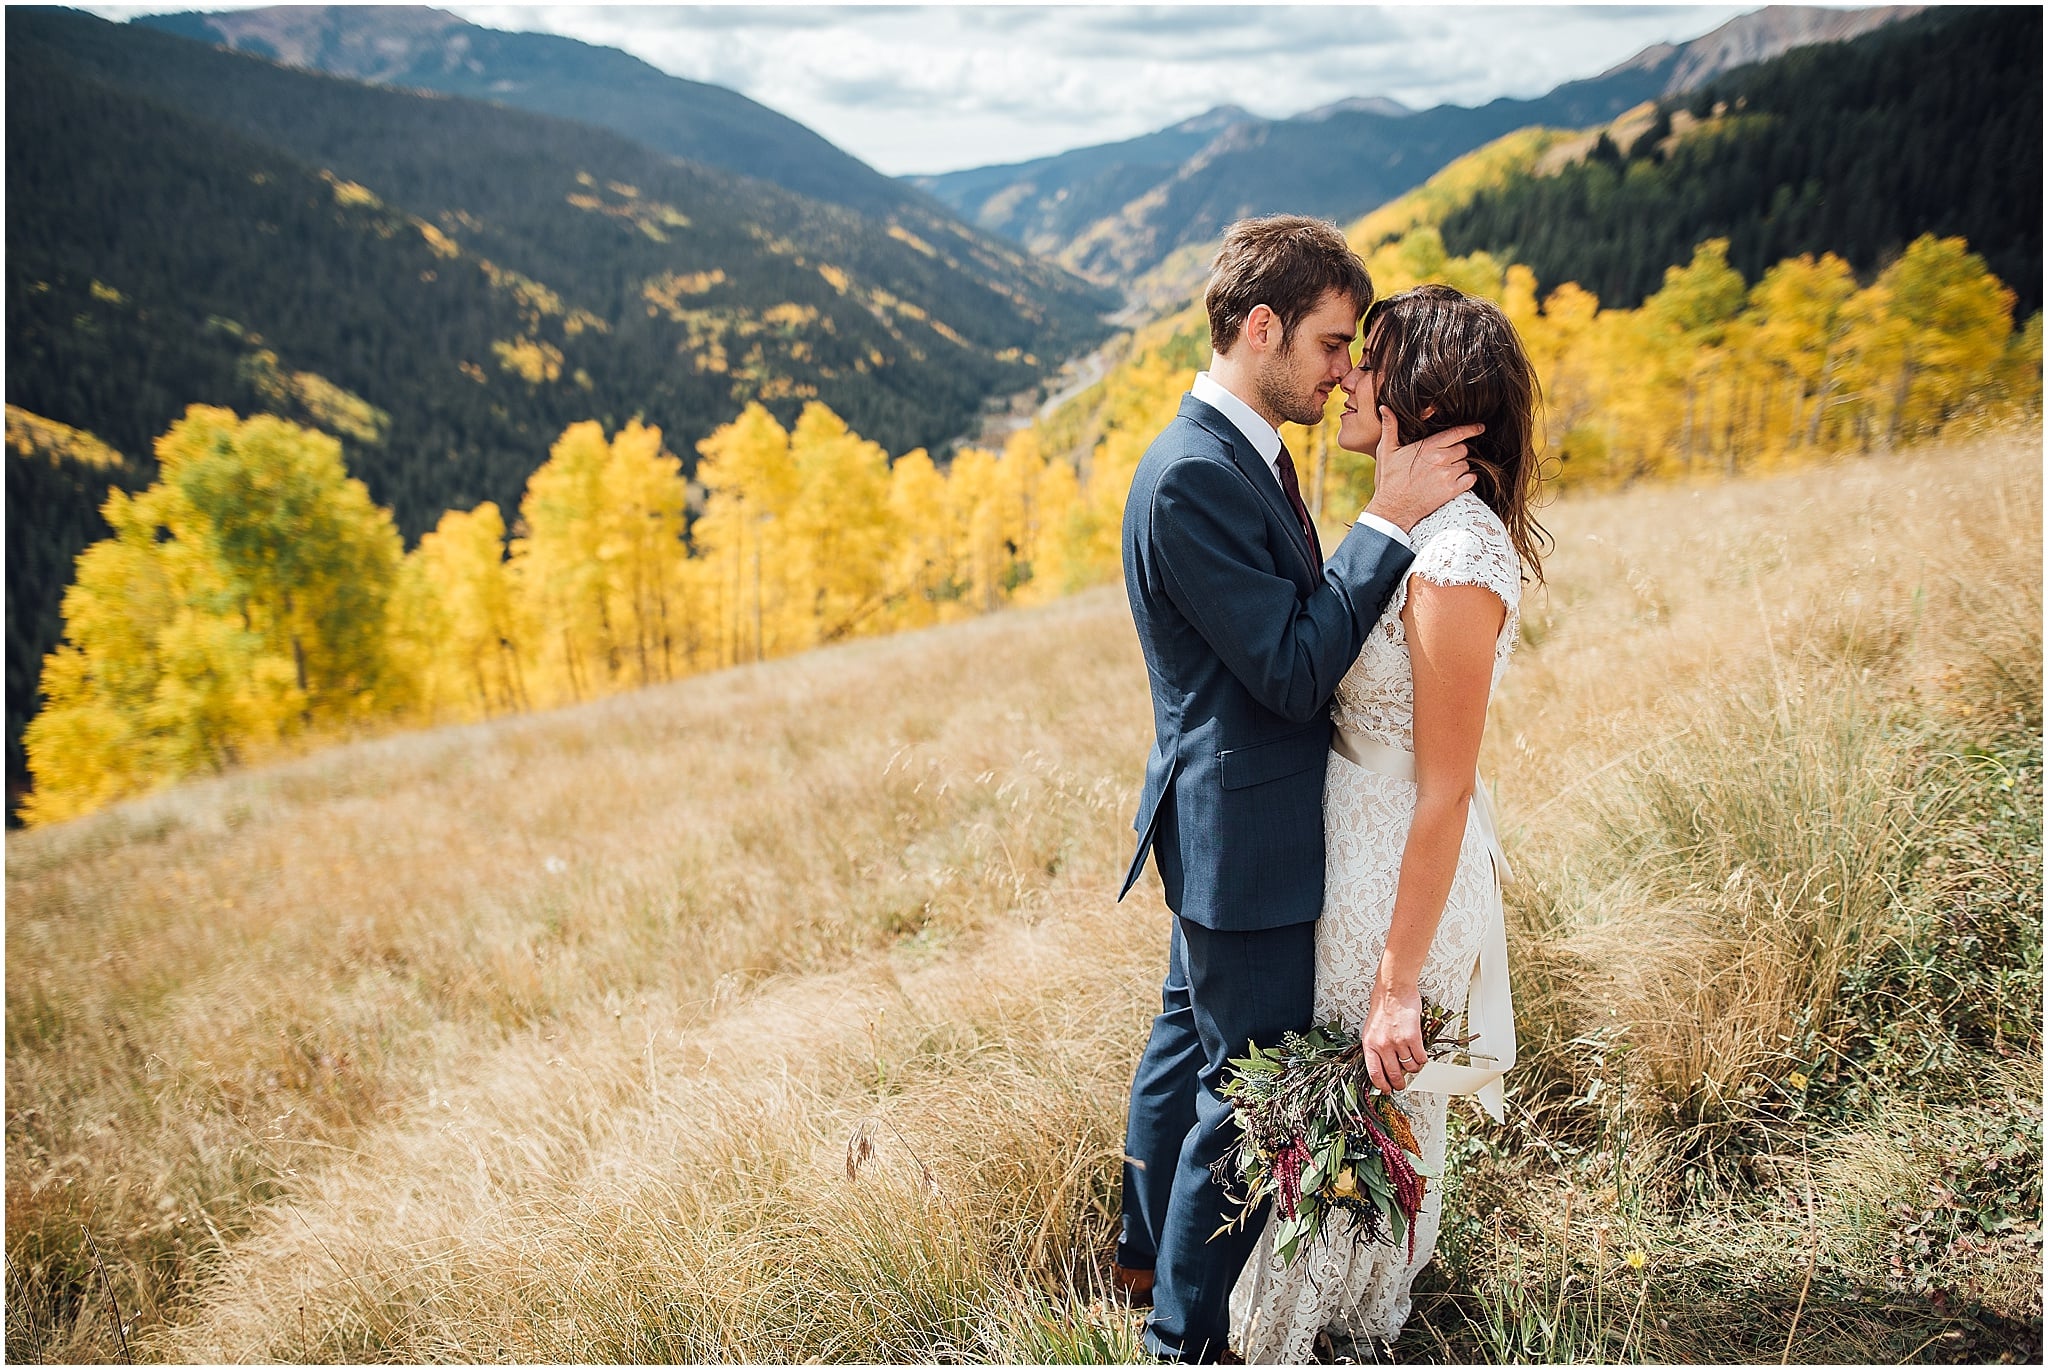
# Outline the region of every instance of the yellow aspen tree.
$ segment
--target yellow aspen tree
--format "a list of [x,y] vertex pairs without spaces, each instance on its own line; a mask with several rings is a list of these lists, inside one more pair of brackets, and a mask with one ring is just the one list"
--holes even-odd
[[1856,292],[1844,306],[1845,345],[1841,370],[1843,398],[1828,416],[1823,433],[1832,446],[1850,443],[1867,452],[1884,434],[1886,406],[1881,403],[1909,347],[1904,317],[1893,309],[1891,283],[1881,278]]
[[1611,485],[1658,472],[1673,460],[1684,374],[1689,367],[1690,354],[1675,337],[1654,328],[1643,310],[1600,310],[1575,349],[1604,399],[1596,423],[1582,426],[1560,474],[1567,481]]
[[1044,485],[1048,468],[1035,433],[1027,428],[1009,436],[996,468],[1004,521],[1002,537],[1007,545],[1007,565],[1003,573],[1003,595],[1006,603],[1029,597],[1027,589],[1038,573],[1045,546],[1051,541],[1044,519]]
[[960,590],[955,559],[957,550],[945,476],[939,473],[926,451],[920,447],[895,460],[890,471],[889,503],[898,534],[891,585],[892,606],[891,621],[904,629],[922,628],[940,621],[945,608],[958,602]]
[[1503,275],[1500,295],[1497,302],[1528,348],[1533,347],[1529,336],[1539,326],[1541,309],[1538,299],[1538,281],[1531,268],[1519,263],[1508,265]]
[[1011,555],[1005,540],[1004,494],[996,456],[983,449],[969,447],[955,454],[948,471],[948,496],[961,541],[960,563],[965,573],[967,607],[974,613],[988,613],[999,606],[1004,590],[1003,582]]
[[1864,397],[1868,417],[1862,436],[1891,445],[1930,435],[1969,404],[1973,395],[1992,381],[2010,339],[2014,297],[1961,238],[1937,238],[1930,234],[1920,237],[1866,289],[1849,301],[1851,367]]
[[1817,440],[1821,418],[1832,400],[1842,366],[1843,308],[1857,288],[1849,263],[1831,253],[1786,259],[1771,267],[1750,291],[1737,346],[1748,352],[1763,373],[1771,399],[1757,446],[1764,454],[1786,454],[1810,446]]
[[1448,254],[1439,231],[1434,225],[1422,225],[1376,248],[1365,261],[1379,297],[1387,297],[1429,282],[1447,284],[1465,293],[1498,301],[1504,286],[1503,269],[1497,260],[1481,250],[1456,259]]
[[722,568],[693,553],[686,556],[677,571],[677,586],[683,607],[683,655],[688,673],[712,670],[731,664],[730,609],[721,582]]
[[1547,295],[1531,334],[1526,334],[1542,392],[1540,436],[1546,456],[1555,459],[1557,471],[1576,458],[1591,435],[1586,431],[1596,418],[1605,397],[1599,383],[1602,377],[1594,352],[1592,333],[1599,310],[1599,298],[1574,282],[1565,282]]
[[1498,302],[1504,288],[1504,269],[1498,259],[1483,251],[1475,251],[1462,257],[1449,258],[1439,279],[1465,293]]
[[1072,464],[1057,456],[1043,459],[1035,490],[1029,537],[1030,577],[1018,586],[1018,603],[1043,603],[1081,587],[1082,582],[1077,577],[1077,569],[1069,564],[1066,530],[1081,498],[1078,476]]
[[2022,328],[2012,335],[1991,385],[1990,410],[2002,416],[2040,416],[2043,405],[2043,386],[2042,313],[2038,310],[2029,316]]
[[460,661],[447,649],[451,635],[434,572],[421,553],[427,538],[401,561],[387,613],[388,651],[413,684],[404,712],[412,722],[428,726],[450,719],[465,720],[482,716],[481,704],[464,679]]
[[616,638],[609,614],[601,553],[605,536],[605,472],[610,450],[599,422],[586,421],[570,425],[551,447],[549,457],[529,478],[520,506],[521,535],[512,542],[513,573],[524,617],[533,625],[533,682],[547,702],[588,700],[608,692],[619,664]]
[[1084,495],[1067,529],[1067,555],[1082,568],[1087,582],[1112,579],[1121,563],[1121,528],[1124,505],[1136,467],[1150,440],[1141,428],[1118,426],[1106,432],[1093,450]]
[[687,491],[678,460],[663,449],[660,429],[634,420],[607,442],[601,425],[591,421],[570,426],[551,450],[550,459],[531,476],[521,510],[525,531],[512,548],[526,618],[533,624],[534,657],[545,666],[557,697],[579,699],[674,677],[683,648],[683,514]]
[[296,686],[304,697],[302,720],[308,726],[367,718],[402,703],[407,684],[390,670],[384,614],[403,548],[388,511],[374,505],[363,482],[347,477],[338,440],[267,414],[240,420],[229,410],[196,405],[155,444],[163,482],[176,487],[200,520],[206,546],[236,590],[249,624],[265,637],[266,649],[291,658]]
[[421,707],[428,717],[474,718],[497,716],[529,707],[519,655],[520,631],[513,580],[506,559],[506,530],[497,505],[486,501],[470,511],[449,510],[406,558],[400,591],[399,633],[421,681]]
[[1710,239],[1698,245],[1691,260],[1683,267],[1667,268],[1661,289],[1646,300],[1640,310],[1653,385],[1676,409],[1679,421],[1674,454],[1678,470],[1690,471],[1698,460],[1717,453],[1715,418],[1725,419],[1725,408],[1731,397],[1720,392],[1719,385],[1727,378],[1720,346],[1729,325],[1740,311],[1747,293],[1741,275],[1727,264],[1727,239]]
[[1537,376],[1539,391],[1534,437],[1548,479],[1597,476],[1596,463],[1581,463],[1582,447],[1605,448],[1596,434],[1574,433],[1594,417],[1593,386],[1596,378],[1585,337],[1598,313],[1599,299],[1573,282],[1564,283],[1539,302],[1539,281],[1527,266],[1517,263],[1504,270],[1499,304],[1523,342]]
[[1382,298],[1403,292],[1426,282],[1439,279],[1449,258],[1440,233],[1434,226],[1422,225],[1378,246],[1366,260],[1378,296]]
[[889,458],[880,446],[857,436],[828,406],[814,400],[806,404],[790,434],[790,453],[798,476],[798,492],[788,514],[790,587],[785,651],[877,632],[883,624],[896,544],[896,527],[890,504]]
[[234,765],[310,729],[353,724],[377,709],[397,708],[411,693],[389,651],[386,616],[399,558],[398,539],[387,512],[371,504],[362,483],[347,478],[335,439],[263,414],[244,421],[225,409],[195,406],[155,444],[160,478],[138,496],[112,491],[102,511],[114,533],[81,554],[64,602],[65,638],[46,659],[42,686],[46,704],[24,734],[35,791],[22,809],[28,822],[66,818],[190,773]]
[[78,557],[76,577],[63,599],[65,637],[44,660],[41,683],[44,705],[26,727],[24,739],[34,788],[20,810],[29,824],[61,821],[194,772],[228,766],[252,742],[269,741],[278,718],[295,714],[302,698],[292,685],[289,662],[264,656],[262,639],[232,607],[233,588],[196,537],[196,519],[176,492],[159,484],[134,497],[113,489],[101,510],[114,535],[90,546]]
[[683,536],[687,488],[678,459],[663,448],[661,429],[635,421],[622,428],[612,441],[602,476],[604,535],[598,550],[604,573],[608,620],[613,624],[626,679],[637,686],[673,679],[682,671],[688,648],[687,597],[682,570],[687,551]]
[[703,579],[708,611],[716,615],[721,665],[762,659],[769,652],[771,624],[781,621],[787,516],[800,487],[787,432],[759,403],[749,403],[739,417],[699,442],[700,463],[695,474],[707,492],[704,511],[691,530],[696,552],[711,573]]

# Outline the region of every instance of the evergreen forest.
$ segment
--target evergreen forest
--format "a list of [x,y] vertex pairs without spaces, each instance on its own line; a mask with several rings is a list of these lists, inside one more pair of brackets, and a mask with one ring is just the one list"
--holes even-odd
[[1880,269],[1920,233],[1964,237],[2016,294],[2022,315],[2041,307],[2042,15],[2039,7],[1939,7],[1848,42],[1811,46],[1727,74],[1687,96],[1661,101],[1650,124],[1624,146],[1603,135],[1585,158],[1554,172],[1531,168],[1442,220],[1443,239],[1453,255],[1479,251],[1526,264],[1544,281],[1574,281],[1612,305],[1634,306],[1658,288],[1665,269],[1685,262],[1698,241],[1726,237],[1730,263],[1752,279],[1779,260],[1805,253],[1834,252],[1864,274]]

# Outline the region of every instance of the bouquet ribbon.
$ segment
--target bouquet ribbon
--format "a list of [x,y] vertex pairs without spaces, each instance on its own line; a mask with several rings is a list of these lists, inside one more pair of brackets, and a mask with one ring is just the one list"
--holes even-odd
[[[1494,879],[1486,926],[1474,967],[1466,1007],[1466,1032],[1473,1037],[1468,1052],[1472,1065],[1432,1060],[1408,1080],[1408,1089],[1434,1093],[1475,1095],[1495,1123],[1504,1121],[1503,1075],[1516,1061],[1516,1034],[1508,971],[1502,886],[1514,877],[1503,852],[1489,796],[1483,781],[1475,779],[1472,815],[1488,851]],[[1332,748],[1341,756],[1364,769],[1412,784],[1416,775],[1414,754],[1339,726],[1333,733]]]

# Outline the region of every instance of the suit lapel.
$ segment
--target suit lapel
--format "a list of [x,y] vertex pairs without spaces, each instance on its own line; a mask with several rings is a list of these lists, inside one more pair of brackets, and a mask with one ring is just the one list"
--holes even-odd
[[1179,413],[1224,440],[1235,463],[1291,536],[1291,541],[1311,579],[1317,574],[1314,555],[1292,507],[1274,472],[1252,445],[1220,411],[1191,395],[1184,395]]

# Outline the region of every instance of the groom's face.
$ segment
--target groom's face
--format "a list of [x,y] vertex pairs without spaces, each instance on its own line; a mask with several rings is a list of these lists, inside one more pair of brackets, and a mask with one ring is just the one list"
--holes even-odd
[[1350,350],[1360,315],[1349,296],[1332,289],[1283,339],[1281,347],[1263,354],[1256,380],[1264,406],[1290,423],[1312,426],[1321,422],[1330,393],[1351,368]]

